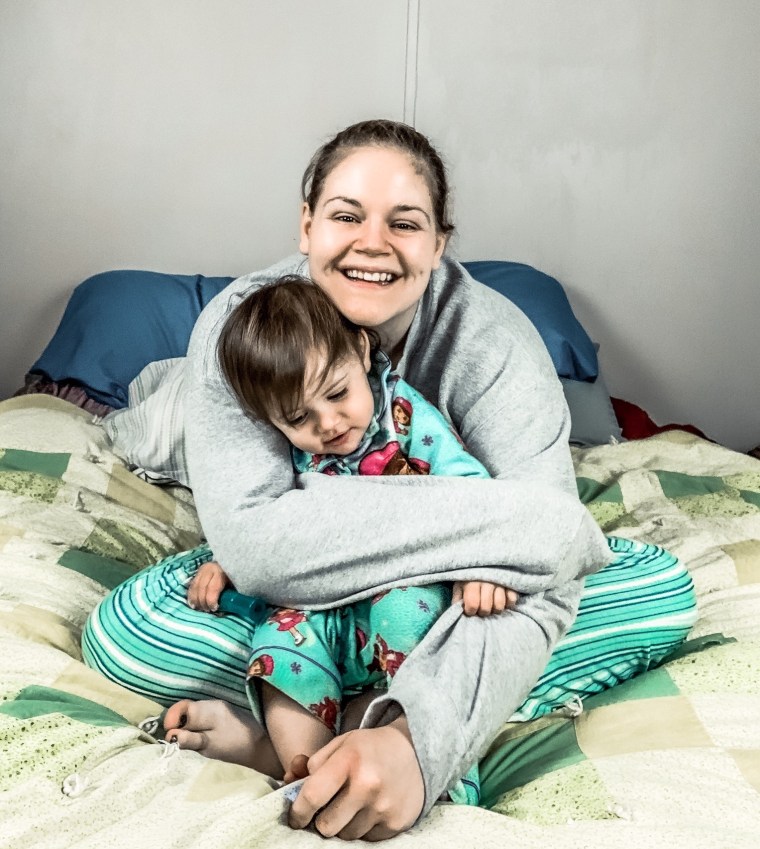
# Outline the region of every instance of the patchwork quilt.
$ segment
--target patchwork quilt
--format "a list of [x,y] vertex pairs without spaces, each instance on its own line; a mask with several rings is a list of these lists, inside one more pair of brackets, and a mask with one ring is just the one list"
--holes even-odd
[[[283,847],[325,846],[317,833],[292,831],[284,824],[288,801],[267,777],[242,767],[216,762],[156,741],[138,723],[161,712],[158,705],[110,683],[82,664],[79,640],[87,614],[111,587],[146,564],[199,543],[200,529],[188,489],[154,486],[136,478],[113,452],[103,428],[88,413],[58,397],[30,394],[0,404],[0,848],[69,847]],[[649,847],[757,847],[760,833],[760,462],[678,430],[651,439],[573,451],[580,495],[604,531],[664,545],[683,559],[695,579],[701,616],[684,650],[659,668],[585,702],[582,709],[504,726],[482,761],[483,808],[438,804],[424,822],[394,842],[434,847],[584,847],[643,845]]]

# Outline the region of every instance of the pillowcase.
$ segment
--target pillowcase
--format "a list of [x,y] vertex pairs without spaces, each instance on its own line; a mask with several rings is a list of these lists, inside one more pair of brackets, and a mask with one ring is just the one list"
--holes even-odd
[[76,380],[93,399],[117,409],[126,407],[129,384],[147,364],[154,361],[183,356],[186,352],[192,327],[208,301],[232,281],[232,277],[181,276],[147,271],[117,270],[95,275],[77,286],[72,294],[56,332],[41,356],[31,367],[30,372],[45,374],[51,381]]
[[109,413],[102,420],[102,424],[113,443],[114,451],[126,461],[133,472],[143,479],[156,484],[179,483],[189,487],[184,432],[183,391],[186,359],[182,357],[149,363],[128,387],[129,407]]
[[571,417],[571,431],[569,440],[571,444],[587,447],[625,441],[612,404],[605,382],[600,372],[595,382],[578,381],[560,378]]
[[551,356],[559,377],[577,381],[594,380],[598,374],[598,362],[594,344],[575,316],[562,286],[556,279],[528,265],[504,261],[475,261],[462,263],[473,277],[506,297],[518,306],[535,325]]

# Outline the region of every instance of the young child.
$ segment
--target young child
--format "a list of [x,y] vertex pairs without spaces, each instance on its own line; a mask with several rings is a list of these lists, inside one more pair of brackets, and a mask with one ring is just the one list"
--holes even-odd
[[[438,410],[392,371],[390,361],[378,348],[373,332],[356,326],[343,317],[323,290],[305,278],[288,276],[251,292],[231,313],[219,339],[218,354],[222,372],[246,414],[272,423],[290,441],[295,472],[319,472],[329,475],[439,475],[488,477],[487,471],[467,450]],[[336,610],[315,611],[268,607],[256,632],[248,667],[247,688],[253,714],[264,724],[288,780],[294,757],[314,754],[336,734],[358,726],[375,688],[385,689],[403,661],[453,599],[449,585],[435,584],[422,587],[398,587]],[[489,615],[503,611],[513,599],[506,589],[481,582],[468,582],[454,587],[454,600],[464,599],[467,614]],[[477,772],[473,770],[450,794],[455,801],[478,803]],[[204,566],[224,574],[217,563]],[[341,580],[339,575],[326,575],[325,580]]]

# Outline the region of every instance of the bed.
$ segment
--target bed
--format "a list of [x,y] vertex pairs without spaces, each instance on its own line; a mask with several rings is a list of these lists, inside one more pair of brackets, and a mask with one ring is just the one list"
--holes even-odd
[[[77,301],[50,344],[58,357],[42,355],[16,397],[0,402],[0,717],[2,764],[0,775],[0,847],[71,847],[303,847],[324,845],[316,832],[293,832],[285,825],[286,797],[266,776],[161,743],[140,726],[161,707],[110,683],[82,663],[79,641],[85,619],[102,595],[130,574],[167,554],[194,546],[202,539],[190,489],[177,483],[145,480],[146,464],[114,442],[104,422],[135,415],[144,399],[135,395],[138,373],[155,361],[181,356],[192,323],[203,304],[230,280],[118,272],[99,283],[100,305]],[[396,840],[399,845],[505,847],[627,846],[670,847],[757,847],[760,833],[760,460],[716,444],[688,429],[669,428],[643,439],[625,439],[599,372],[593,342],[568,340],[575,319],[565,299],[559,314],[540,314],[520,303],[542,333],[565,386],[573,420],[572,448],[580,496],[604,531],[663,545],[681,557],[692,573],[699,600],[699,618],[684,649],[663,665],[584,703],[583,711],[565,710],[532,722],[505,725],[481,760],[483,803],[479,809],[439,804],[419,826]],[[126,328],[123,340],[108,322],[125,313],[126,273],[148,286],[129,308],[156,315],[156,287],[187,299],[186,325],[170,345],[165,326],[160,344]],[[504,294],[517,300],[515,272],[532,293],[549,282],[514,264],[500,264]],[[140,349],[130,362],[102,354],[102,347],[127,344]],[[174,303],[165,310],[174,322],[179,311]]]

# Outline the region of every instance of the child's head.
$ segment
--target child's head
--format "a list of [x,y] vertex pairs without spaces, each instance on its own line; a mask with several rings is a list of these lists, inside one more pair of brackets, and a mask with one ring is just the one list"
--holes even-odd
[[327,295],[307,278],[289,275],[253,291],[232,310],[222,330],[218,344],[218,357],[222,371],[233,393],[245,411],[254,417],[271,422],[296,447],[314,454],[349,454],[358,447],[374,415],[374,400],[367,378],[371,357],[371,346],[367,331],[344,318]]

